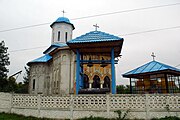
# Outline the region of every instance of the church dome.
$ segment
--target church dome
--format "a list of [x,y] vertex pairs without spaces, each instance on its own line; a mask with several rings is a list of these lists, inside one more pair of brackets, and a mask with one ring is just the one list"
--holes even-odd
[[54,22],[63,22],[70,23],[70,20],[68,18],[64,17],[60,17]]
[[56,23],[66,23],[72,25],[73,29],[75,29],[74,25],[72,24],[68,18],[64,17],[60,17],[50,25],[51,27]]

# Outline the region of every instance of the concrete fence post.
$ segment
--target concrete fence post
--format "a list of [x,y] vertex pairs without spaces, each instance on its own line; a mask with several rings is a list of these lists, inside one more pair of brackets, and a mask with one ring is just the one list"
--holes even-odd
[[9,105],[10,103],[9,108],[9,112],[10,114],[13,106],[13,93],[11,93],[10,96],[10,101]]
[[109,117],[110,113],[110,100],[109,96],[110,98],[109,94],[106,94],[106,101],[107,109],[106,107],[107,111],[107,118],[110,118],[110,115]]
[[38,109],[37,108],[38,112],[38,116],[36,117],[40,118],[41,117],[40,114],[41,102],[41,95],[39,93],[37,97],[37,101],[38,107],[37,105]]
[[149,94],[145,94],[145,105],[146,117],[147,120],[149,119]]
[[70,119],[73,120],[73,95],[71,95],[70,98]]

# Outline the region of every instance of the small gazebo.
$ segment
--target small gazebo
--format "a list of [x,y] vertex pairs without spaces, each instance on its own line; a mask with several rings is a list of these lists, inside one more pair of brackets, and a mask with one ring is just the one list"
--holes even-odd
[[154,60],[150,62],[139,67],[124,74],[123,73],[123,77],[131,79],[130,80],[130,92],[134,94],[154,93],[180,93],[180,70],[174,67],[161,63],[157,61]]

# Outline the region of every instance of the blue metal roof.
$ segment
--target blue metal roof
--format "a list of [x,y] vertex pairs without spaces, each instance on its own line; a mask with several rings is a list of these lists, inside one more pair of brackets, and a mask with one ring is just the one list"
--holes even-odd
[[56,43],[54,44],[53,44],[42,53],[47,54],[49,53],[57,48],[69,46],[65,43]]
[[178,69],[174,67],[172,67],[168,65],[155,61],[152,61],[148,63],[139,67],[124,74],[122,75],[124,76],[133,75],[146,73],[159,71],[166,70],[171,70],[175,71],[180,72],[180,69]]
[[92,31],[90,32],[85,34],[78,37],[67,42],[67,44],[78,43],[85,43],[98,42],[113,41],[119,40],[123,40],[124,39],[117,36],[112,35],[104,32],[98,31]]
[[38,58],[27,63],[27,64],[34,63],[45,63],[52,59],[52,57],[50,55],[46,54],[43,56]]
[[64,17],[60,17],[54,22],[63,22],[70,23],[70,20],[68,18]]
[[66,23],[72,25],[73,29],[75,29],[74,25],[72,24],[68,18],[64,17],[60,17],[50,25],[51,27],[56,23]]

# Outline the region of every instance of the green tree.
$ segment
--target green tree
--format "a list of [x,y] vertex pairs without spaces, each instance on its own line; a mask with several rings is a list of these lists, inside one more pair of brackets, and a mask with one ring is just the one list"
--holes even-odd
[[10,65],[9,56],[9,54],[7,52],[8,47],[5,46],[5,42],[3,41],[1,41],[0,44],[0,91],[6,91],[6,89],[8,82],[7,78],[7,74],[9,71],[7,68],[8,65]]
[[23,82],[19,82],[17,85],[17,88],[15,92],[17,93],[21,93],[26,94],[28,93],[29,82],[30,74],[29,67],[25,67],[27,66],[23,67],[25,68],[25,73],[23,77]]
[[7,81],[8,81],[6,87],[7,88],[3,91],[10,92],[15,92],[17,88],[17,86],[16,79],[13,77],[9,77]]
[[125,85],[118,85],[116,86],[117,94],[130,94],[130,86],[129,85],[123,86]]
[[24,80],[23,81],[24,93],[28,93],[29,83],[30,76],[30,72],[29,67],[25,67],[27,66],[23,67],[25,68],[25,75],[23,77]]

